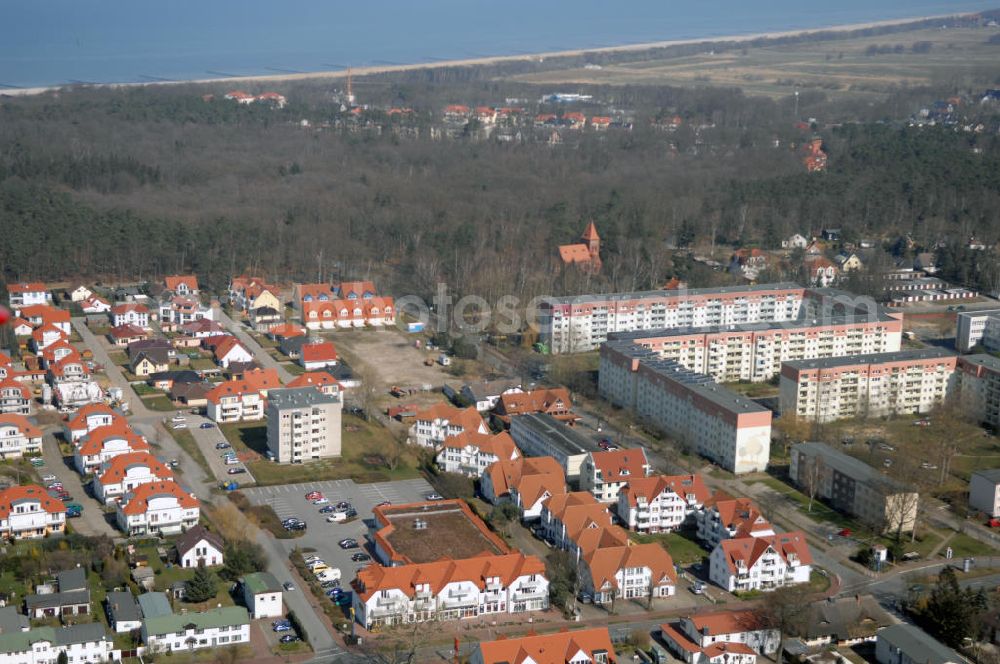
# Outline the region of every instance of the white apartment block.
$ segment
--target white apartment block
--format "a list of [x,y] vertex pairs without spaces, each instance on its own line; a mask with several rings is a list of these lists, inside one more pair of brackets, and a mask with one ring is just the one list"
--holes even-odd
[[301,463],[326,458],[341,456],[341,420],[343,403],[340,394],[324,394],[314,387],[273,389],[269,391],[267,410],[267,446],[277,463]]
[[460,474],[475,478],[482,477],[489,466],[500,460],[513,461],[521,456],[509,433],[503,432],[494,435],[463,431],[463,432],[445,439],[436,458],[437,465],[445,472]]
[[541,309],[542,341],[548,344],[552,353],[582,352],[595,349],[612,333],[762,322],[774,322],[792,320],[798,317],[805,294],[804,288],[792,283],[751,286],[655,291],[555,298],[543,304]]
[[580,490],[591,492],[599,502],[612,504],[618,501],[619,491],[633,481],[650,475],[652,469],[642,448],[589,452],[580,466]]
[[129,536],[146,535],[166,536],[180,534],[198,524],[200,513],[200,504],[195,496],[186,492],[175,482],[169,481],[147,483],[137,486],[116,503],[116,517],[118,527]]
[[772,414],[770,410],[715,383],[710,377],[687,370],[676,362],[660,359],[655,352],[625,341],[605,343],[601,348],[598,386],[601,395],[615,405],[633,410],[636,415],[731,472],[742,473],[764,471],[769,459]]
[[914,527],[918,509],[919,495],[877,471],[868,464],[822,443],[807,442],[795,445],[791,448],[789,474],[793,482],[804,487],[815,483],[816,496],[829,502],[835,509],[857,517],[865,523],[876,527],[880,525],[887,531],[911,532]]
[[104,505],[113,504],[142,484],[172,480],[174,476],[171,470],[146,451],[121,454],[113,457],[98,470],[92,483],[94,494]]
[[686,664],[753,664],[756,660],[755,654],[771,654],[775,652],[780,641],[780,631],[762,626],[750,610],[738,611],[722,611],[710,613],[702,613],[683,618],[678,622],[661,625],[661,633],[664,643]]
[[780,382],[780,413],[811,421],[826,422],[845,418],[925,413],[946,402],[955,392],[958,382],[956,354],[943,349],[920,349],[867,355],[787,362],[782,366]]
[[0,415],[0,459],[20,458],[26,454],[40,454],[42,447],[42,432],[22,415],[10,413]]
[[225,391],[223,383],[210,391],[207,395],[207,403],[206,414],[208,418],[218,423],[227,423],[245,421],[256,421],[265,418],[265,399],[258,389],[250,388],[231,391]]
[[711,494],[699,475],[679,475],[677,476],[657,476],[635,479],[620,491],[615,509],[620,521],[632,530],[649,533],[669,532],[678,529],[701,508]]
[[204,612],[191,612],[158,616],[144,620],[141,632],[142,641],[151,652],[158,653],[174,652],[179,653],[209,648],[216,648],[250,642],[250,618],[246,608],[237,606],[231,606],[212,609]]
[[39,485],[24,485],[11,487],[0,491],[0,537],[12,540],[43,538],[50,535],[64,533],[66,518],[66,509],[62,501],[52,497]]
[[544,563],[537,557],[514,553],[506,555],[487,556],[390,567],[372,564],[360,570],[353,582],[355,619],[367,629],[411,623],[459,620],[484,616],[522,613],[546,610],[549,606],[549,592]]
[[709,577],[711,581],[730,592],[744,592],[754,590],[770,591],[784,586],[810,582],[812,557],[804,533],[796,531],[763,537],[748,537],[722,540],[709,555]]
[[761,537],[774,535],[773,526],[766,520],[758,507],[749,498],[716,497],[695,514],[697,526],[697,537],[711,551],[723,540],[745,537]]
[[752,381],[764,382],[779,374],[783,363],[791,361],[886,353],[900,350],[902,335],[902,318],[879,310],[869,316],[834,316],[819,324],[812,319],[772,323],[764,323],[688,328],[640,333],[613,335],[612,340],[623,342],[628,341],[654,351],[660,359],[671,360],[690,370],[707,375],[720,382]]
[[483,434],[490,433],[485,422],[474,406],[462,409],[446,404],[440,403],[418,413],[415,417],[415,421],[408,431],[408,442],[424,447],[437,448],[441,446],[446,438],[468,431]]
[[627,600],[631,599],[646,600],[673,596],[676,591],[676,571],[671,556],[658,542],[600,547],[586,553],[579,559],[579,576],[581,590],[591,596],[595,604],[606,604],[619,599]]
[[977,510],[992,518],[1000,517],[1000,469],[976,470],[971,474],[969,488],[969,505],[973,510]]
[[991,352],[1000,350],[1000,308],[991,310],[981,310],[957,313],[956,322],[956,347],[960,353],[968,353],[978,345]]
[[1000,427],[1000,360],[990,354],[961,356],[958,361],[959,375],[959,399],[965,409],[980,421],[995,428]]
[[13,414],[25,416],[29,415],[31,411],[31,391],[29,387],[12,378],[0,378],[0,414]]
[[15,283],[7,284],[7,289],[9,296],[9,303],[12,310],[18,315],[20,309],[28,306],[48,304],[52,302],[52,297],[45,284],[38,282],[33,282],[29,283]]

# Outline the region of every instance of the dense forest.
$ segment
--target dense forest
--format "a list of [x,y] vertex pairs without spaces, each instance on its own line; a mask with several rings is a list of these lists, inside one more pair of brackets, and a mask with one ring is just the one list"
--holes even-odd
[[[296,82],[280,87],[290,102],[282,109],[226,101],[219,86],[184,85],[110,89],[72,89],[30,97],[0,99],[0,248],[4,280],[84,276],[107,280],[132,280],[192,269],[217,288],[235,271],[254,270],[279,280],[372,277],[390,292],[428,294],[443,280],[455,291],[487,297],[653,287],[690,266],[677,250],[726,251],[741,244],[775,248],[790,233],[814,234],[825,226],[842,227],[848,239],[869,237],[883,242],[907,233],[923,246],[974,235],[991,244],[1000,239],[1000,144],[997,108],[975,108],[978,132],[950,126],[911,127],[904,121],[922,106],[948,95],[982,93],[950,89],[905,89],[863,109],[828,102],[821,91],[803,92],[797,118],[792,99],[748,98],[737,90],[623,87],[590,90],[595,99],[580,108],[589,115],[608,109],[625,109],[633,128],[568,133],[561,145],[550,145],[550,132],[518,127],[516,140],[502,141],[469,127],[450,138],[433,133],[446,103],[503,105],[507,99],[526,100],[531,112],[567,111],[535,102],[545,90],[493,80],[417,81],[384,77],[358,81],[357,90],[372,106],[359,113],[346,112],[327,82]],[[600,276],[583,275],[555,264],[555,246],[576,240],[588,219],[594,219],[604,240],[605,268]],[[826,173],[806,173],[801,147],[815,133],[823,139],[830,163]],[[655,120],[676,115],[684,121],[674,132],[657,130]],[[392,105],[414,110],[404,121],[385,112]],[[804,128],[799,118],[819,118]]]

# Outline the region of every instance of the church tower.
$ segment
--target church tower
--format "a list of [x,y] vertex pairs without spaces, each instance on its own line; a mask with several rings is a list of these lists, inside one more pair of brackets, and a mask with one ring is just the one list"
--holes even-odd
[[588,250],[592,261],[600,263],[600,237],[596,229],[594,222],[590,221],[581,238]]

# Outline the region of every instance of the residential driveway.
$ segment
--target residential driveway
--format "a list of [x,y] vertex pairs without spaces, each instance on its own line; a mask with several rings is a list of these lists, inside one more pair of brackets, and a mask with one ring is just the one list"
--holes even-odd
[[272,368],[277,370],[282,383],[287,383],[293,380],[294,376],[268,353],[257,342],[248,332],[244,326],[227,316],[221,308],[214,308],[215,320],[231,332],[253,353],[258,364],[264,368]]
[[72,464],[72,457],[63,457],[60,451],[58,441],[51,430],[44,433],[42,449],[46,467],[38,469],[40,476],[51,474],[56,476],[73,498],[72,502],[78,503],[84,508],[81,517],[67,520],[76,532],[89,536],[106,535],[114,538],[122,535],[106,520],[101,503],[84,489],[82,479]]
[[[341,569],[343,587],[347,586],[357,569],[366,565],[351,560],[351,555],[360,551],[371,553],[365,546],[366,520],[371,518],[373,506],[387,500],[395,504],[422,501],[424,495],[434,490],[424,479],[366,484],[356,484],[353,480],[345,479],[244,489],[244,494],[256,505],[270,505],[281,519],[294,516],[306,521],[307,529],[302,537],[275,541],[284,548],[286,557],[294,548],[310,547],[330,566]],[[305,499],[305,494],[317,489],[333,504],[347,500],[357,511],[360,517],[349,523],[327,523],[325,514],[318,513],[321,506],[315,506]],[[361,545],[360,549],[342,550],[336,542],[346,538],[355,538]]]

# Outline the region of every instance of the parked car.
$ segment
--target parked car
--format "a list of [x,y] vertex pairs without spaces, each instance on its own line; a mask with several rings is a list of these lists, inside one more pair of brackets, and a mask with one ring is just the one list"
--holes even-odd
[[45,475],[41,478],[43,482],[53,482],[57,481],[58,477],[53,474],[49,474]]
[[35,457],[30,459],[30,464],[35,467],[44,467],[45,463],[43,459],[39,457]]
[[328,499],[324,497],[320,497],[320,498],[313,500],[312,503],[314,505],[324,505],[329,504],[329,499]]
[[338,523],[346,521],[347,519],[346,513],[342,512],[335,512],[328,515],[326,521],[330,523]]
[[336,508],[340,511],[346,511],[352,507],[351,503],[345,501],[341,501],[336,504]]
[[284,622],[286,623],[279,623],[275,624],[272,628],[274,632],[282,632],[291,631],[292,627],[290,623]]
[[321,491],[312,491],[304,495],[306,500],[315,500],[324,496]]
[[199,425],[200,430],[201,429],[211,429],[215,427],[214,423],[208,422],[206,422]]
[[285,582],[282,586],[284,591],[288,592],[292,592],[296,590],[296,589],[295,585],[291,582]]
[[340,581],[336,579],[331,580],[327,580],[320,583],[320,587],[325,590],[336,587],[339,588],[340,586]]
[[321,514],[329,514],[337,511],[335,506],[331,505],[327,505],[317,510]]
[[372,559],[370,555],[362,552],[357,552],[350,557],[353,562],[368,562]]
[[346,538],[338,542],[339,547],[346,550],[349,549],[358,548],[359,545],[356,539],[350,538]]
[[246,468],[240,467],[236,468],[231,468],[227,470],[227,473],[231,475],[242,474],[247,473]]
[[849,528],[844,528],[837,532],[838,536],[845,537],[851,537],[853,533],[851,532],[853,531]]
[[343,607],[350,606],[353,600],[350,592],[345,592],[334,598],[334,603],[339,606]]
[[704,582],[700,581],[696,581],[691,588],[691,593],[698,595],[704,594],[706,586],[705,586]]
[[172,428],[176,430],[182,429],[186,429],[188,425],[184,422],[175,422],[172,424]]
[[331,568],[327,567],[327,568],[316,573],[315,574],[316,578],[321,582],[328,581],[339,581],[341,578],[341,571],[337,568]]
[[424,497],[426,501],[438,501],[443,500],[443,496],[434,492],[432,492],[425,495]]
[[229,457],[225,458],[225,464],[228,465],[235,465],[240,463],[238,457],[237,459],[234,455],[233,457]]
[[218,450],[226,450],[231,448],[231,445],[227,442],[220,442],[216,444],[215,448]]
[[180,464],[179,460],[175,458],[176,459],[170,459],[167,463],[166,465],[171,468],[177,468]]
[[284,634],[279,638],[279,642],[284,644],[291,643],[299,641],[299,637],[293,634]]
[[175,414],[171,419],[171,421],[177,423],[181,422],[185,422],[186,420],[185,416],[184,416],[180,414]]

